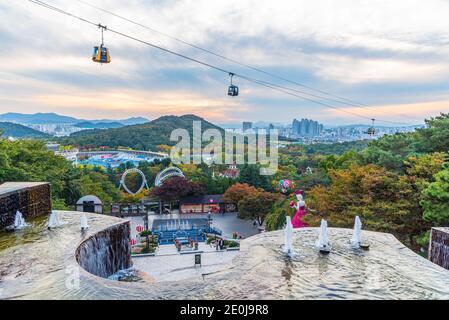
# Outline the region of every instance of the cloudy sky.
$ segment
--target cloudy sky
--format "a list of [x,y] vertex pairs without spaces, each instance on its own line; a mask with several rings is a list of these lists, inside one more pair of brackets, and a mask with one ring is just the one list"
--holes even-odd
[[[407,123],[421,123],[423,118],[449,111],[449,1],[443,0],[338,0],[226,0],[82,0],[92,3],[155,29],[245,63],[317,89],[356,101],[361,107],[315,98],[320,101],[358,115]],[[228,75],[179,58],[109,32],[105,33],[105,44],[111,51],[112,63],[108,65],[94,64],[90,58],[92,47],[100,43],[101,33],[95,27],[36,5],[26,0],[0,0],[0,112],[55,112],[87,119],[104,118],[118,119],[134,116],[143,116],[153,119],[161,115],[194,113],[217,123],[263,120],[277,122],[290,122],[292,118],[312,118],[328,124],[366,123],[364,118],[271,90],[241,79],[236,79],[241,91],[238,98],[227,97]],[[90,7],[76,0],[42,0],[48,3],[116,30],[238,73],[300,90],[307,90],[215,57]]]

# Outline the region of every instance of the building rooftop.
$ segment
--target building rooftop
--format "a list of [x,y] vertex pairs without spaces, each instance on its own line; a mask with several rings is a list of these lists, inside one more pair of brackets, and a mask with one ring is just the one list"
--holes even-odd
[[50,183],[46,182],[7,182],[0,185],[0,196],[4,195],[24,189],[32,188],[38,186],[44,185],[48,185]]

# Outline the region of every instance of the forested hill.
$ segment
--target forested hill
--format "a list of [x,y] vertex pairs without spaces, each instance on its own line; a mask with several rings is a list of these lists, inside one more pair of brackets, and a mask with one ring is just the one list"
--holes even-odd
[[3,137],[24,138],[49,138],[50,136],[44,133],[25,126],[18,124],[7,122],[0,122],[0,133]]
[[127,147],[142,150],[156,150],[157,145],[174,145],[175,142],[170,141],[170,136],[173,130],[178,129],[187,129],[192,136],[193,121],[201,121],[201,125],[202,131],[209,129],[217,129],[224,133],[223,129],[195,115],[186,115],[182,116],[164,116],[145,124],[127,126],[120,128],[101,130],[85,130],[73,134],[67,138],[63,138],[61,142],[81,147],[85,146],[98,147],[105,146],[113,148],[118,147]]

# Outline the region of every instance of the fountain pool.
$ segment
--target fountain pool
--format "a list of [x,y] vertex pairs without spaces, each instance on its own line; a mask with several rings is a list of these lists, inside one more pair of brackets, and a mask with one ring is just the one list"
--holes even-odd
[[[92,245],[84,246],[84,255],[89,261],[87,268],[101,266],[101,270],[89,270],[97,274],[108,268],[110,262],[100,261],[95,262],[93,257],[102,260],[108,257],[115,261],[126,259],[126,254],[105,254],[105,244],[125,251],[127,246],[99,238],[108,236],[115,229],[127,224],[125,220],[88,213],[89,229],[82,234],[79,229],[80,214],[75,212],[59,212],[66,225],[54,230],[47,230],[47,216],[28,220],[30,226],[14,233],[0,232],[0,298],[5,299],[449,299],[449,272],[412,252],[389,234],[362,231],[362,237],[371,243],[370,251],[353,249],[350,244],[352,230],[328,228],[328,235],[333,251],[328,255],[319,255],[315,247],[315,242],[318,237],[318,228],[295,229],[293,233],[293,247],[297,254],[289,258],[283,253],[284,231],[263,233],[246,239],[241,243],[241,250],[226,268],[213,274],[203,275],[203,280],[198,279],[160,282],[147,281],[145,275],[134,277],[135,282],[121,282],[97,276],[79,267],[75,254],[82,243],[86,244],[91,239],[97,239]],[[73,282],[73,275],[79,275],[79,282]]]

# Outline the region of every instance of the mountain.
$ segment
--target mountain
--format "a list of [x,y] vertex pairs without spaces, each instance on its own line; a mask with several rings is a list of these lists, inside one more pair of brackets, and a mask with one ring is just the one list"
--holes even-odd
[[8,113],[0,115],[0,121],[10,122],[24,124],[43,124],[74,123],[79,122],[79,120],[75,118],[66,116],[62,116],[55,113],[41,113],[31,114],[11,113]]
[[118,120],[116,121],[126,126],[127,125],[135,125],[147,123],[151,121],[146,118],[142,117],[133,117],[128,119],[122,120]]
[[96,123],[88,121],[84,121],[76,124],[74,126],[79,128],[86,129],[100,129],[119,128],[124,127],[125,125],[119,122],[96,122]]
[[0,122],[0,132],[3,134],[0,134],[4,137],[23,138],[49,138],[50,136],[46,134],[41,132],[22,125],[8,122]]
[[33,114],[11,113],[0,114],[0,121],[16,123],[23,124],[35,124],[39,125],[48,124],[77,124],[81,122],[89,122],[94,124],[103,123],[119,123],[124,126],[129,125],[141,124],[149,122],[149,120],[145,118],[141,117],[133,117],[128,119],[120,120],[110,120],[106,119],[98,120],[88,120],[80,119],[72,117],[59,115],[55,113],[39,113]]
[[177,143],[170,140],[170,136],[173,130],[178,129],[186,129],[192,137],[192,129],[193,121],[201,121],[202,131],[209,129],[217,129],[223,133],[223,129],[195,115],[186,115],[182,116],[165,116],[144,124],[126,126],[121,128],[98,130],[99,129],[89,130],[85,130],[72,134],[69,138],[62,138],[60,142],[83,147],[84,146],[98,147],[105,146],[114,148],[119,147],[127,147],[142,150],[156,150],[157,145],[173,145]]

